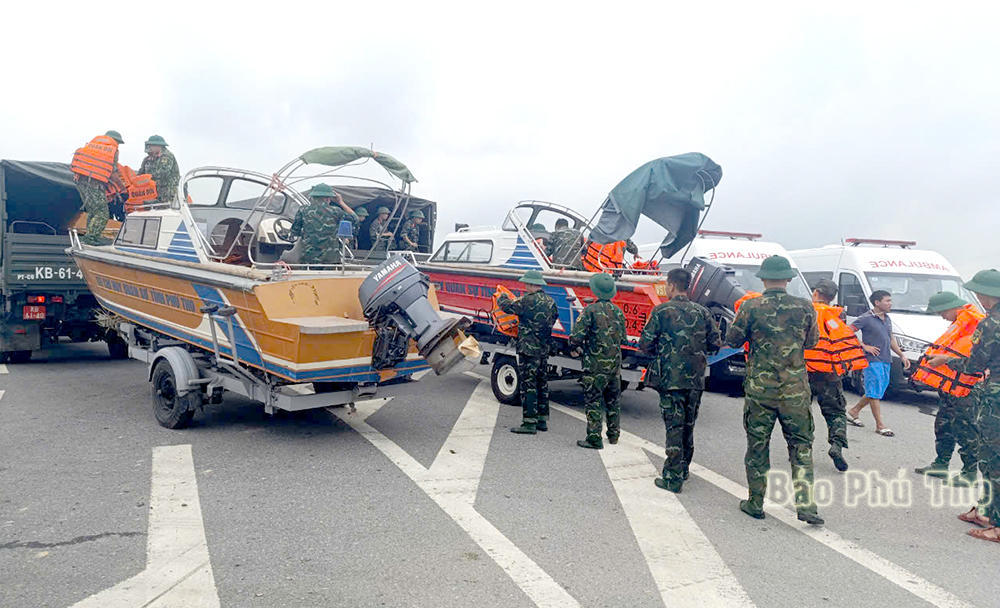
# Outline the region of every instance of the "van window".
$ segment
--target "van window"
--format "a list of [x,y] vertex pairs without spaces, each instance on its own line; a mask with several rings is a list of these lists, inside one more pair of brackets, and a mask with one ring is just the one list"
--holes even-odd
[[892,295],[893,301],[892,306],[894,311],[928,314],[927,309],[929,298],[937,292],[944,291],[955,293],[968,302],[976,302],[971,293],[964,289],[960,277],[954,276],[941,276],[918,274],[892,273],[865,273],[872,291],[881,290],[887,291]]
[[433,257],[431,261],[446,262],[477,263],[489,263],[492,258],[493,245],[491,241],[451,241],[444,244]]
[[862,285],[858,277],[849,273],[841,273],[839,282],[838,303],[841,307],[858,306],[868,309],[867,299]]
[[117,238],[117,243],[147,248],[156,248],[157,244],[160,222],[159,218],[132,217],[126,219],[124,225]]
[[833,280],[833,271],[815,271],[813,272],[804,272],[802,273],[810,289],[814,289],[816,284],[822,279]]

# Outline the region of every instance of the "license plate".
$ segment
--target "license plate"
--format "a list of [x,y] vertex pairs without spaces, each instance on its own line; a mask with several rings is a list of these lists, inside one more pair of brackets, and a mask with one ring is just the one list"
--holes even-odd
[[23,307],[23,319],[28,320],[44,320],[46,317],[46,307],[37,305],[27,305]]

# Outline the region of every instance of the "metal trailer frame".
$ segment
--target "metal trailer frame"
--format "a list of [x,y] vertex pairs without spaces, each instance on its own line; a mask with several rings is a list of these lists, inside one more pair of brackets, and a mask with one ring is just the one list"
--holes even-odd
[[[211,305],[203,308],[209,315],[213,330],[213,351],[207,351],[131,323],[119,323],[118,331],[128,346],[129,357],[148,364],[147,380],[153,382],[154,369],[164,360],[169,365],[176,395],[189,411],[180,413],[178,423],[166,424],[157,416],[158,423],[168,428],[181,428],[186,425],[195,409],[203,409],[206,403],[221,403],[224,393],[229,391],[263,404],[265,413],[272,416],[277,409],[292,412],[349,405],[353,412],[355,402],[401,395],[412,391],[416,379],[410,375],[385,383],[367,383],[355,385],[351,388],[324,392],[307,392],[308,383],[296,384],[278,384],[254,372],[238,359],[221,354],[215,327],[220,324],[233,340],[234,327],[232,318],[236,308]],[[157,387],[152,386],[153,408],[159,407]]]

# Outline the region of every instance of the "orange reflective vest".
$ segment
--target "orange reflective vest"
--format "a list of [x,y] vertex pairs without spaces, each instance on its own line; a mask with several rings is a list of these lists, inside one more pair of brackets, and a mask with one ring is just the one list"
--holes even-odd
[[735,302],[734,307],[734,312],[738,312],[741,305],[746,301],[761,296],[762,294],[758,292],[753,291],[749,291],[742,297]]
[[957,372],[946,366],[932,368],[927,365],[927,358],[939,355],[966,358],[970,355],[972,347],[972,336],[979,322],[986,316],[971,304],[967,304],[958,314],[956,320],[940,338],[925,351],[912,375],[912,379],[956,397],[964,397],[969,395],[974,385],[984,378],[980,375],[975,376]]
[[584,255],[583,262],[585,269],[591,272],[602,272],[605,270],[622,268],[624,264],[624,255],[626,247],[625,241],[619,241],[603,245],[595,243],[590,243]]
[[500,296],[505,295],[512,300],[516,299],[513,293],[501,285],[497,285],[496,289],[492,297],[492,309],[490,315],[495,327],[497,331],[505,335],[515,337],[518,333],[518,316],[505,312],[499,307],[498,302]]
[[90,178],[108,184],[114,171],[118,145],[115,140],[107,136],[97,136],[82,148],[75,150],[71,164],[71,171],[77,175]]
[[134,211],[138,208],[158,198],[156,185],[150,174],[134,175],[128,189],[128,199],[125,205],[125,212],[128,213]]
[[813,302],[816,311],[820,337],[816,348],[805,350],[805,359],[808,372],[825,373],[834,373],[838,375],[844,375],[850,372],[859,371],[868,367],[868,361],[859,341],[852,330],[841,319],[842,308]]

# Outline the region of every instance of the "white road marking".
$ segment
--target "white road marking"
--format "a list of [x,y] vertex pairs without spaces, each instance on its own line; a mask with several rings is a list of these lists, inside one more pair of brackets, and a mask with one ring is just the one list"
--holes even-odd
[[137,575],[111,588],[94,595],[76,604],[74,608],[218,608],[220,604],[211,566],[203,522],[191,449],[191,445],[155,447],[153,453],[146,568]]
[[514,581],[536,605],[548,608],[579,607],[578,602],[535,562],[516,546],[473,507],[499,411],[499,404],[493,397],[488,385],[478,384],[430,468],[426,469],[404,450],[364,421],[387,401],[378,399],[357,404],[357,414],[353,415],[341,409],[332,412],[363,436],[391,460],[444,510]]
[[606,445],[600,454],[636,539],[666,606],[691,607],[753,607],[753,603],[729,568],[676,496],[655,486],[653,482],[660,475],[641,448],[631,444]]
[[[940,608],[973,608],[971,604],[967,603],[946,590],[887,560],[847,540],[826,528],[814,527],[799,521],[792,510],[766,500],[765,509],[767,513],[801,532],[807,536],[828,547],[931,604]],[[746,499],[748,488],[693,462],[690,467],[691,474],[698,476],[739,499]],[[641,448],[658,455],[663,455],[663,447],[623,430],[620,437],[620,443]],[[550,407],[580,420],[586,421],[584,414],[553,402]]]
[[0,363],[0,374],[8,374],[8,368],[6,364],[4,364]]

